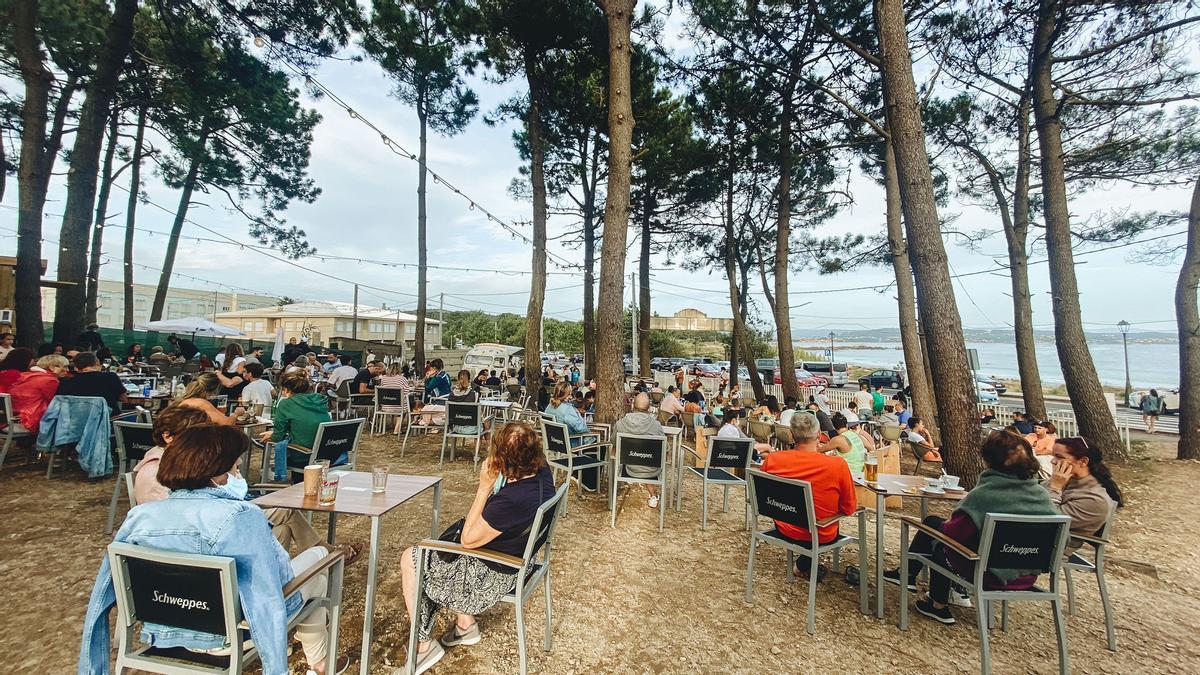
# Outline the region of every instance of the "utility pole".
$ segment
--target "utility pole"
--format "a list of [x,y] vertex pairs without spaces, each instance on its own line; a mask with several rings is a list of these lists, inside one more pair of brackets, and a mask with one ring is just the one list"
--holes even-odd
[[395,328],[395,336],[394,341],[396,345],[401,345],[401,322],[400,317],[401,311],[397,308],[397,312]]
[[443,341],[445,325],[444,322],[444,292],[439,294],[439,346],[441,346]]
[[352,321],[352,339],[357,339],[358,325],[358,304],[359,286],[356,282],[354,285],[353,298]]
[[634,273],[630,273],[631,303],[632,314],[631,331],[632,336],[631,345],[631,364],[634,375],[640,372],[638,363],[639,347],[638,336],[639,320],[639,309],[637,303],[637,275]]

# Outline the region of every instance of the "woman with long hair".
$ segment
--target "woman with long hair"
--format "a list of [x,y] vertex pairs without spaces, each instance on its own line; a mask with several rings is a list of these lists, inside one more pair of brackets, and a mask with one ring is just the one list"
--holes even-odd
[[213,424],[233,425],[235,415],[228,415],[214,406],[210,399],[217,395],[220,385],[220,381],[217,374],[213,372],[203,372],[195,375],[185,390],[181,398],[171,405],[193,407],[206,413]]
[[8,393],[13,384],[18,380],[22,373],[27,372],[33,364],[35,359],[34,352],[26,348],[17,347],[10,350],[3,360],[0,360],[0,393]]
[[226,347],[215,359],[216,373],[221,385],[220,393],[235,399],[239,397],[248,382],[244,376],[244,368],[246,361],[240,344],[231,341]]
[[[547,406],[545,412],[553,417],[554,421],[567,425],[570,436],[575,436],[588,433],[589,430],[585,421],[573,403],[572,387],[569,382],[563,381],[555,385]],[[577,437],[572,439],[572,445],[577,445],[583,440]]]
[[132,365],[140,363],[144,360],[143,349],[142,344],[134,342],[130,344],[127,351],[124,362],[127,365]]
[[[501,427],[493,436],[488,457],[482,463],[476,494],[464,520],[461,532],[461,545],[468,549],[484,548],[517,557],[523,556],[537,509],[556,493],[538,433],[527,423],[514,422]],[[444,656],[444,647],[477,644],[481,638],[475,616],[495,605],[515,587],[517,570],[493,567],[476,557],[456,556],[447,559],[433,553],[425,559],[423,595],[417,603],[416,593],[417,549],[410,546],[400,557],[404,598],[410,620],[416,612],[418,631],[418,652],[415,656],[417,673],[425,672]],[[431,634],[439,607],[449,609],[457,615],[454,624],[439,640],[433,640]]]
[[1141,398],[1140,405],[1144,424],[1148,433],[1154,434],[1157,420],[1163,407],[1163,400],[1159,395],[1156,389],[1151,388],[1147,394]]
[[[1050,495],[1052,502],[1061,514],[1071,516],[1071,532],[1093,537],[1103,525],[1112,504],[1124,506],[1123,496],[1102,456],[1100,449],[1083,437],[1058,438],[1053,447],[1053,472],[1049,480],[1043,483]],[[1082,540],[1070,539],[1065,553],[1069,555],[1082,545]]]

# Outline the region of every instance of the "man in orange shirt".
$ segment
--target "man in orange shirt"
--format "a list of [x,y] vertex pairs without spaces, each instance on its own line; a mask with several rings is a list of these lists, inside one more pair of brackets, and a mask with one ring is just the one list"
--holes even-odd
[[[848,464],[841,457],[822,454],[818,449],[820,429],[818,418],[805,410],[793,414],[790,425],[796,444],[795,449],[774,452],[767,456],[761,468],[766,472],[785,478],[804,480],[811,483],[815,520],[819,521],[838,514],[849,515],[855,513],[858,507],[853,483]],[[803,542],[811,541],[811,535],[807,530],[776,521],[779,532],[785,536]],[[838,535],[837,522],[819,528],[817,541],[822,544],[832,542]],[[797,552],[796,573],[807,577],[810,564],[807,556]],[[826,575],[828,569],[822,565],[818,567],[818,581]]]

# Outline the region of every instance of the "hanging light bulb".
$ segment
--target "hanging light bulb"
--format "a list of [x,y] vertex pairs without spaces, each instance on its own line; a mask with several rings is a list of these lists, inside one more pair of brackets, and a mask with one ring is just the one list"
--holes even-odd
[[358,114],[352,108],[348,108],[348,113],[350,117],[354,119],[358,119]]
[[255,36],[253,41],[255,46],[260,48],[265,46],[265,40],[260,36]]
[[469,210],[472,210],[472,212],[475,208],[475,204],[474,202],[470,202],[469,205]]

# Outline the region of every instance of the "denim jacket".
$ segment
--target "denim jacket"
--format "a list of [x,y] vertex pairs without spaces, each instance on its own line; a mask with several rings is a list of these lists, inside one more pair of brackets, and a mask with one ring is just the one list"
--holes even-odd
[[[235,560],[240,604],[261,659],[264,675],[287,674],[287,617],[298,611],[304,601],[298,593],[284,599],[281,588],[294,577],[289,556],[272,535],[270,526],[263,512],[251,503],[235,500],[214,487],[196,490],[175,490],[167,499],[140,505],[131,510],[113,540],[158,549],[192,554],[228,556]],[[105,554],[92,591],[84,624],[77,673],[81,675],[102,675],[109,672],[110,635],[108,616],[116,601],[109,559]],[[212,649],[226,646],[224,636],[184,630],[153,624],[144,624],[141,639],[154,646]]]
[[90,478],[113,474],[113,461],[110,449],[110,437],[111,431],[108,404],[103,397],[56,395],[51,401],[40,422],[37,443],[37,447],[52,449],[71,443],[76,443],[79,462]]

